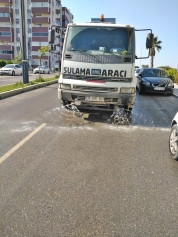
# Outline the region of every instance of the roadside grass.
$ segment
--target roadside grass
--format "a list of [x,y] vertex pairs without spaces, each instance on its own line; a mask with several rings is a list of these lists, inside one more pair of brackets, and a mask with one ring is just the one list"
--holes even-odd
[[0,86],[0,93],[1,93],[17,89],[23,88],[28,86],[37,84],[45,82],[47,82],[55,80],[59,78],[59,75],[55,75],[55,77],[51,78],[46,78],[44,79],[43,77],[39,76],[34,80],[29,82],[30,83],[24,84],[20,81],[13,84],[2,86]]

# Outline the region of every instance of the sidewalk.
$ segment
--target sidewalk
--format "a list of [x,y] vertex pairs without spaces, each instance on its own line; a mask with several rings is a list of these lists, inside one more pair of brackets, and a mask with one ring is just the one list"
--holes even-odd
[[174,83],[174,93],[173,91],[174,96],[178,97],[178,84]]

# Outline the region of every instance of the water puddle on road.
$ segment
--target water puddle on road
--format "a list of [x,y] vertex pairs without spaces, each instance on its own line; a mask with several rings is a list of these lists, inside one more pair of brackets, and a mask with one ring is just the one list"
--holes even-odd
[[56,108],[52,111],[58,114],[56,114],[59,123],[60,120],[60,125],[67,126],[72,126],[87,125],[91,126],[96,124],[97,123],[112,124],[116,126],[124,125],[125,126],[130,126],[128,125],[137,126],[145,126],[154,127],[154,123],[152,118],[147,118],[142,114],[136,112],[123,109],[119,109],[114,111],[113,113],[111,112],[92,111],[84,110],[79,111],[77,107],[74,105],[68,105],[57,108]]

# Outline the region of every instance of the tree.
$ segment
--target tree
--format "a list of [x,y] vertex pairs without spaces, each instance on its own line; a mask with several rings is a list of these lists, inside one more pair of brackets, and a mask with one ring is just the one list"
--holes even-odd
[[150,50],[150,67],[153,67],[154,65],[154,57],[156,53],[155,48],[159,53],[162,48],[162,47],[159,45],[163,42],[159,40],[158,39],[157,35],[155,38],[154,36],[153,45],[153,46]]
[[6,64],[6,62],[2,60],[0,60],[0,68],[5,66]]
[[[40,65],[38,66],[41,66],[41,63],[42,57],[46,55],[46,54],[49,50],[49,46],[43,46],[39,49],[38,50],[38,51],[40,54],[38,57],[40,61]],[[40,69],[39,71],[39,78],[40,76]]]
[[166,71],[168,75],[173,81],[174,83],[178,83],[178,72],[176,68],[171,68],[167,70]]
[[142,65],[142,68],[149,68],[149,65]]
[[6,64],[12,64],[14,62],[12,60],[8,60],[7,59]]
[[22,55],[21,54],[16,56],[15,56],[12,61],[13,64],[20,64],[22,61]]
[[40,65],[41,67],[41,62],[43,55],[44,57],[49,50],[49,46],[43,46],[39,49],[38,50],[38,51],[40,54],[38,57],[40,61]]

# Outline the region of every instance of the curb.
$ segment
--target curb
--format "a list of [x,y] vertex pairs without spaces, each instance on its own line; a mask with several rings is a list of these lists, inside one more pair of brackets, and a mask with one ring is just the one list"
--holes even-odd
[[178,94],[173,93],[174,98],[175,97],[178,97]]
[[176,83],[174,83],[174,90],[173,95],[174,97],[178,97],[178,84]]
[[21,93],[30,91],[35,89],[44,87],[50,85],[57,83],[58,83],[58,79],[55,80],[47,82],[39,83],[40,84],[31,85],[26,87],[13,90],[5,92],[0,93],[0,99],[2,99],[16,95]]

